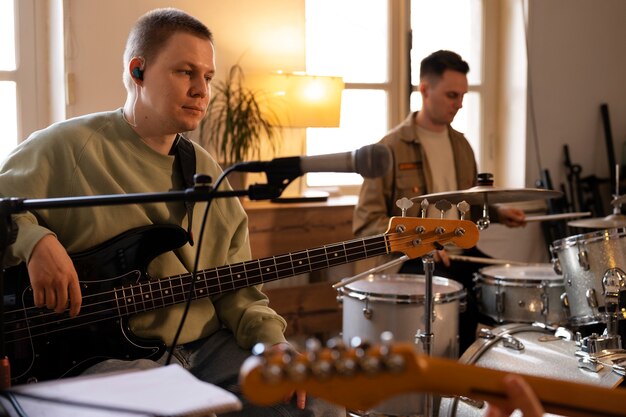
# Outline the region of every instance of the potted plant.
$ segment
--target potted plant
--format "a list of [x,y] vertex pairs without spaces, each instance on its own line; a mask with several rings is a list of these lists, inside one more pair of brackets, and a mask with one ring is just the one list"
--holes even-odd
[[275,113],[264,104],[264,93],[246,87],[244,83],[244,73],[241,65],[235,64],[230,69],[225,81],[216,80],[211,84],[213,95],[209,103],[206,115],[200,124],[197,141],[214,155],[218,162],[225,167],[249,159],[259,159],[262,144],[267,142],[273,153],[277,149],[280,137],[280,123]]

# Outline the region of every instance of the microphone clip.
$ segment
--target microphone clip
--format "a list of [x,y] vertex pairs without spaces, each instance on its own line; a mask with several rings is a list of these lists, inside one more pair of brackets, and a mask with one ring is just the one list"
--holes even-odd
[[260,184],[256,183],[249,186],[248,189],[248,196],[250,200],[271,200],[280,197],[285,189],[298,175],[286,173],[265,173],[268,180],[268,184]]

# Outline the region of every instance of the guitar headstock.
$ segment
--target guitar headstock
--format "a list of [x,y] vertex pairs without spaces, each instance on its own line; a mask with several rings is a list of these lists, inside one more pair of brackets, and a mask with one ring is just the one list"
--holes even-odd
[[240,383],[244,396],[253,403],[266,406],[281,402],[295,390],[303,390],[316,397],[353,409],[369,409],[392,395],[413,391],[420,388],[419,367],[419,358],[415,353],[415,344],[398,343],[369,346],[365,344],[349,349],[336,339],[331,339],[326,347],[307,347],[307,353],[297,353],[293,351],[279,351],[259,345],[255,346],[255,354],[246,360],[241,368]]
[[442,247],[446,244],[451,243],[462,248],[469,248],[475,246],[479,238],[479,232],[477,226],[472,222],[467,220],[441,219],[413,217],[391,217],[386,234],[390,248],[390,252],[400,252],[412,259],[419,257]]

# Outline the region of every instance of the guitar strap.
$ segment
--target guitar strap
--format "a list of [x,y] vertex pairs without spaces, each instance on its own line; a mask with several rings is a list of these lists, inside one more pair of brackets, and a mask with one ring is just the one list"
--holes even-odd
[[[191,141],[178,133],[169,153],[175,155],[175,163],[179,172],[181,172],[184,185],[185,188],[191,188],[195,186],[194,179],[196,171],[196,156],[194,147]],[[194,244],[192,229],[193,211],[195,202],[191,201],[184,201],[187,212],[188,222],[188,227],[187,231],[189,244],[193,246]]]

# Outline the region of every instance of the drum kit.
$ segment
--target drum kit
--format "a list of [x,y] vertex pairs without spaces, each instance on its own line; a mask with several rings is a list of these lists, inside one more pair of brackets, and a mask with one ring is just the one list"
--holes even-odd
[[[626,217],[619,212],[626,197],[616,196],[612,202],[614,213],[607,217],[570,220],[567,225],[579,228],[601,229],[554,241],[550,246],[551,263],[539,264],[496,261],[474,273],[474,293],[480,313],[496,324],[478,330],[476,341],[459,358],[458,339],[459,315],[465,308],[466,291],[461,284],[451,279],[433,276],[433,253],[423,257],[424,275],[379,273],[409,258],[404,256],[334,285],[343,304],[343,339],[349,344],[355,337],[375,342],[382,332],[392,332],[397,341],[414,343],[417,351],[424,354],[451,358],[469,364],[613,388],[621,383],[625,374],[626,350],[621,349],[620,320],[626,325],[626,238]],[[480,182],[478,186],[462,191],[424,195],[410,200],[405,198],[396,202],[403,214],[416,200],[420,200],[423,218],[430,201],[448,200],[450,208],[455,204],[462,218],[470,205],[482,205],[482,217],[475,223],[480,231],[490,226],[487,205],[560,197],[562,192],[542,189],[507,189]],[[464,398],[436,398],[427,394],[414,393],[392,397],[370,410],[348,410],[351,416],[371,417],[438,416],[483,416],[487,405]],[[565,213],[543,216],[537,221],[578,218],[592,213]],[[436,204],[443,218],[446,205]],[[455,378],[443,374],[441,378]]]

